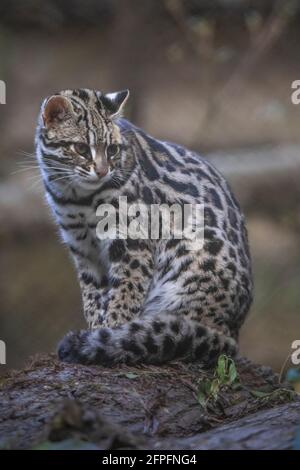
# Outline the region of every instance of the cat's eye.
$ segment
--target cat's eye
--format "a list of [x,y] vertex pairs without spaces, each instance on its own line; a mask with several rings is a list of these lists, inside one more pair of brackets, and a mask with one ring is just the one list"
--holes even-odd
[[79,143],[75,143],[74,146],[73,146],[76,153],[82,156],[87,157],[90,155],[90,149],[88,145],[84,143],[78,142]]
[[118,154],[119,150],[119,146],[116,144],[111,144],[107,146],[106,150],[106,154],[108,158],[112,158]]

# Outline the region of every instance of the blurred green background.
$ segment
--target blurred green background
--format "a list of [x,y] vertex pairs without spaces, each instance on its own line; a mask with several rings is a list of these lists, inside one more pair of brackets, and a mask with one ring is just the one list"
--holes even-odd
[[[246,213],[254,265],[255,301],[241,334],[241,352],[256,361],[270,365],[279,370],[290,351],[292,341],[300,338],[300,210],[300,107],[291,103],[291,83],[300,78],[299,46],[300,42],[300,10],[298,1],[194,0],[98,0],[72,1],[2,0],[0,6],[0,77],[7,85],[7,104],[0,106],[0,338],[7,344],[7,367],[21,367],[33,353],[53,351],[59,339],[69,330],[83,327],[79,289],[74,270],[66,249],[60,242],[45,201],[38,171],[33,165],[35,125],[41,99],[61,89],[84,87],[112,91],[129,87],[131,94],[127,114],[132,121],[157,137],[175,141],[198,151],[212,161],[229,179]],[[0,373],[7,369],[0,365]]]

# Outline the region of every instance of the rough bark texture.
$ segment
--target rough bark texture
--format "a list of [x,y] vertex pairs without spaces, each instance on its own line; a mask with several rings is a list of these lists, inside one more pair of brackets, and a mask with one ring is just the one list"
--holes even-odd
[[37,357],[24,371],[13,372],[0,380],[0,448],[83,448],[116,449],[124,448],[171,449],[274,448],[279,449],[292,447],[297,425],[300,421],[299,399],[286,384],[279,385],[277,376],[268,368],[255,365],[242,358],[236,361],[238,377],[232,385],[220,384],[215,398],[207,398],[205,405],[199,403],[199,392],[204,381],[209,384],[216,378],[216,371],[205,371],[198,365],[175,363],[160,367],[130,367],[124,366],[111,369],[64,364],[57,362],[53,356]]
[[181,439],[177,448],[184,449],[197,449],[202,450],[206,449],[265,450],[291,449],[295,443],[295,434],[300,422],[300,411],[299,402],[276,406],[268,410],[260,411],[237,420],[229,424],[223,425],[215,429],[187,439]]

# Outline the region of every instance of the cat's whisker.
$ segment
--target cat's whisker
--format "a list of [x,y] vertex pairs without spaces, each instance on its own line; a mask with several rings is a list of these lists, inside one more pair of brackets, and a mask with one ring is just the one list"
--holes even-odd
[[60,181],[64,179],[72,179],[72,176],[70,175],[65,175],[63,176],[59,176],[51,179],[51,181],[58,182],[56,181]]
[[[32,189],[36,188],[40,183],[42,187],[43,185],[43,180],[41,176],[42,175],[31,175],[33,176],[29,177],[29,180],[31,180],[31,185],[30,183],[29,189]],[[54,181],[66,179],[70,179],[70,177],[68,176],[62,176],[64,177],[60,177],[52,181]]]
[[43,186],[43,181],[41,177],[31,177],[30,180],[30,184],[28,188],[30,190],[34,189],[40,185],[41,185],[41,189]]
[[33,164],[38,164],[37,160],[35,159],[31,159],[33,160],[21,160],[16,162],[15,164],[18,166]]
[[56,160],[51,159],[47,160],[43,159],[45,160],[45,164],[44,167],[47,168],[52,168],[52,167],[65,169],[72,170],[73,170],[74,167],[69,164],[64,163]]
[[36,154],[34,153],[32,153],[21,150],[22,151],[18,151],[17,154],[23,157],[27,158],[31,158],[36,160]]
[[79,170],[78,172],[80,176],[87,177],[89,177],[91,175],[87,172],[81,171]]
[[10,173],[12,175],[18,174],[23,172],[28,171],[34,170],[35,171],[39,170],[39,166],[35,166],[37,167],[29,167],[21,168]]
[[42,177],[40,173],[36,173],[34,174],[29,175],[25,178],[28,179],[30,182],[30,180],[35,179],[41,179],[42,181]]
[[[28,171],[35,171],[40,170],[40,166],[38,165],[31,165],[33,166],[28,166],[21,168],[18,169],[10,173],[13,175],[21,173]],[[49,170],[51,170],[61,172],[70,172],[70,174],[74,172],[72,170],[58,167],[50,166],[52,167],[48,166]]]

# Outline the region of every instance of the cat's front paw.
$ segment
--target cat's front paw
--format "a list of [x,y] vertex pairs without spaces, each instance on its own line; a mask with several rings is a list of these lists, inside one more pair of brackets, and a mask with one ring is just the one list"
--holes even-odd
[[72,332],[68,333],[61,341],[58,346],[57,352],[60,360],[65,362],[72,363],[81,363],[83,364],[88,363],[88,358],[85,352],[85,348],[88,332],[83,330],[82,331]]

